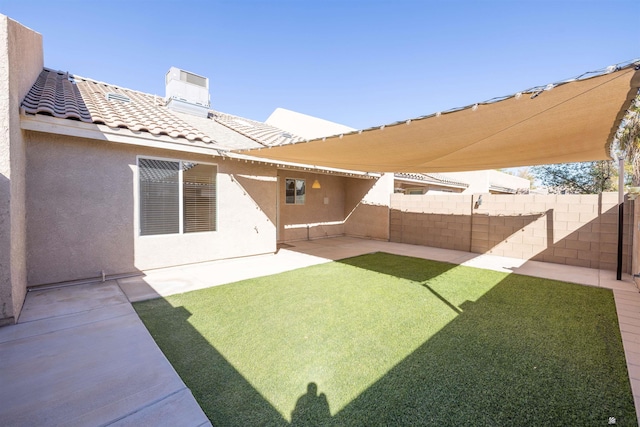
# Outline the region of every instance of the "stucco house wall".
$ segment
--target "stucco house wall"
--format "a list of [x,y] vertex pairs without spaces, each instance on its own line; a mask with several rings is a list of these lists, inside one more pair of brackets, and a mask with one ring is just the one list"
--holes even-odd
[[[387,240],[389,235],[389,210],[390,192],[393,188],[393,174],[386,174],[381,177],[372,178],[343,176],[320,174],[299,171],[279,170],[278,174],[279,186],[279,231],[278,242],[284,242],[345,235],[383,240]],[[306,199],[304,204],[285,204],[285,178],[306,179]],[[316,178],[321,185],[321,189],[313,189],[312,185]]]
[[26,293],[26,267],[25,244],[26,222],[25,189],[26,157],[18,110],[21,102],[42,69],[43,59],[42,36],[3,15],[0,15],[0,243],[0,325],[14,323],[19,315]]
[[[334,175],[328,175],[292,170],[278,170],[278,182],[279,226],[278,241],[283,242],[343,235],[344,231],[346,182],[350,178]],[[293,179],[304,179],[306,188],[305,204],[286,204],[286,178]],[[321,189],[313,189],[312,186],[316,178],[321,185]]]
[[[27,193],[27,284],[34,285],[97,277],[104,271],[108,275],[220,259],[275,252],[276,187],[276,167],[221,159],[205,155],[127,145],[35,132],[27,133]],[[217,215],[218,231],[177,235],[138,236],[137,156],[143,156],[217,164]]]

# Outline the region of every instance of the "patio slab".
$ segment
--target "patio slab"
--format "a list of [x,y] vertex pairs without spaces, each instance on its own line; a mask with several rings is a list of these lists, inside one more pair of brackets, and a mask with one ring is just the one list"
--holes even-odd
[[2,424],[14,426],[58,425],[63,426],[128,425],[159,425],[159,415],[171,412],[171,425],[197,426],[211,425],[193,397],[160,350],[115,282],[105,283],[35,291],[27,294],[24,314],[17,325],[0,328],[0,379],[13,387],[0,387],[0,418]]
[[277,253],[244,258],[231,259],[163,269],[145,271],[143,276],[119,279],[118,283],[129,300],[133,302],[181,293],[263,276],[280,273],[294,269],[306,267],[331,261],[330,259],[288,250],[281,249]]

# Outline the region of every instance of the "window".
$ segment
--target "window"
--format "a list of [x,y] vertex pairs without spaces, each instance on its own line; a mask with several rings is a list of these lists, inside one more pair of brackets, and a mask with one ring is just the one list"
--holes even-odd
[[204,164],[182,161],[175,161],[140,158],[138,162],[139,176],[140,218],[140,235],[172,234],[211,231],[216,231],[216,178],[217,170],[215,165]]
[[306,188],[304,179],[291,179],[287,178],[285,181],[286,201],[286,204],[305,204],[305,196]]

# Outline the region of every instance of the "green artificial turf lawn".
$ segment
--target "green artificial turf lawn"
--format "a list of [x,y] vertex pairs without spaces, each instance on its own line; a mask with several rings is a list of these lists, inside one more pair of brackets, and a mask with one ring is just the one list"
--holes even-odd
[[618,425],[637,425],[612,292],[602,289],[382,253],[376,253],[269,276],[134,304],[138,314],[215,426],[288,425],[438,425],[589,426],[607,425],[612,416]]

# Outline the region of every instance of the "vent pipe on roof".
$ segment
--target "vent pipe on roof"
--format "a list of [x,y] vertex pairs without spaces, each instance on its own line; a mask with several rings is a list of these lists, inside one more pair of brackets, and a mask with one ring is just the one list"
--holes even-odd
[[165,81],[166,85],[166,106],[175,111],[194,115],[202,117],[207,117],[210,106],[209,83],[209,79],[190,72],[179,69],[175,67],[171,67],[167,73]]

